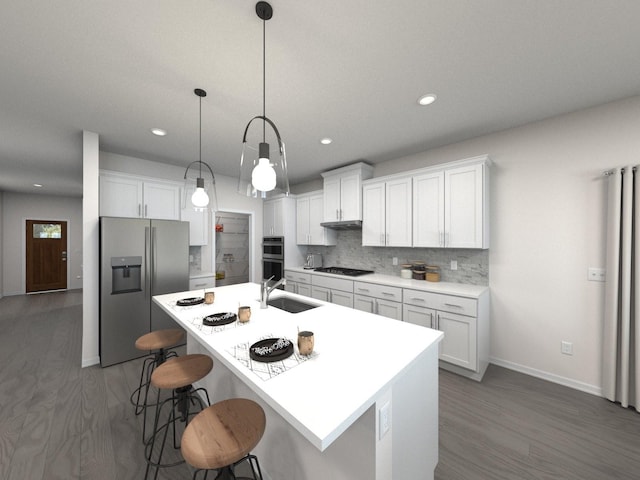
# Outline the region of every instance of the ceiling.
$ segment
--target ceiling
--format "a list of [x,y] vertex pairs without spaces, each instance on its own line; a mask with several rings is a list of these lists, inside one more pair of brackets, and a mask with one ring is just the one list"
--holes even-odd
[[[375,163],[610,101],[640,94],[640,2],[633,0],[396,0],[388,3],[361,0],[271,1],[275,13],[266,25],[266,115],[275,122],[286,145],[291,185],[317,178],[322,171],[362,160]],[[254,0],[68,0],[44,1],[4,0],[0,22],[0,132],[0,191],[33,192],[33,182],[45,185],[36,193],[80,196],[82,191],[82,129],[100,134],[100,150],[184,166],[198,159],[198,101],[193,88],[203,88],[209,93],[202,101],[202,156],[217,173],[236,178],[244,129],[249,120],[262,112],[262,21],[256,16]],[[437,101],[429,107],[419,107],[416,99],[426,93],[436,93]],[[161,138],[150,134],[152,126],[167,129],[168,135]],[[320,145],[321,137],[332,137],[332,145]]]

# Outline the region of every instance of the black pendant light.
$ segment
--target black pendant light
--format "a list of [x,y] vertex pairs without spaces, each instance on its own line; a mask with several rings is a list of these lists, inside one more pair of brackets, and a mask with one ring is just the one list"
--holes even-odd
[[[215,178],[211,167],[206,163],[202,161],[202,98],[208,94],[202,89],[198,88],[194,90],[195,95],[199,97],[199,160],[192,162],[187,168],[184,175],[185,183],[185,194],[189,186],[189,180],[193,180],[189,176],[189,171],[192,167],[197,168],[198,172],[196,179],[196,188],[191,197],[191,202],[195,210],[205,210],[210,208],[217,209],[217,198],[215,188]],[[205,174],[209,173],[212,179],[206,182],[203,173],[203,165],[205,168]],[[213,205],[211,205],[210,195],[213,197]]]
[[[285,148],[276,125],[266,115],[266,21],[273,17],[273,9],[269,3],[261,1],[256,4],[256,14],[263,22],[263,109],[262,114],[251,119],[245,129],[243,137],[243,147],[240,165],[240,171],[238,187],[238,192],[254,197],[266,198],[275,194],[290,194],[287,170]],[[257,147],[249,143],[247,139],[250,126],[254,120],[262,120],[262,138]],[[270,159],[270,146],[266,138],[266,128],[268,124],[275,135],[278,145],[277,159]]]

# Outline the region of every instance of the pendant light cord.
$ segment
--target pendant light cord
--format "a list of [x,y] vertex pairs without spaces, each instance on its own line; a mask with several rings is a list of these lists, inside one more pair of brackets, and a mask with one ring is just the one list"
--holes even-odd
[[[263,117],[266,117],[266,19],[263,18]],[[263,142],[266,142],[266,122],[263,118]]]
[[202,172],[201,174],[202,168],[202,122],[202,97],[200,97],[199,108],[199,173],[199,177],[202,178]]

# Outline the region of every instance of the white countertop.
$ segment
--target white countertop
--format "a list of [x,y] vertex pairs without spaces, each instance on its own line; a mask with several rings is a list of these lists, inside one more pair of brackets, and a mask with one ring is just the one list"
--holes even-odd
[[[155,296],[154,300],[212,353],[215,362],[220,361],[315,446],[322,452],[369,408],[421,353],[440,342],[443,336],[442,332],[277,290],[270,297],[288,296],[321,306],[295,315],[273,307],[259,309],[259,284],[249,283],[215,288],[215,304],[190,307],[176,307],[175,302],[182,298],[198,296],[197,292],[184,292]],[[241,343],[257,341],[267,335],[287,338],[297,344],[297,330],[313,330],[315,339],[314,357],[268,380],[263,380],[234,357],[228,350]],[[206,334],[189,320],[218,312],[236,312],[239,305],[249,305],[253,311],[250,322],[223,331]]]
[[489,287],[467,284],[444,282],[430,282],[423,280],[404,279],[398,276],[379,274],[367,274],[353,277],[349,276],[318,272],[300,267],[287,267],[285,270],[312,274],[363,282],[407,288],[419,290],[471,298],[477,298],[488,291]]

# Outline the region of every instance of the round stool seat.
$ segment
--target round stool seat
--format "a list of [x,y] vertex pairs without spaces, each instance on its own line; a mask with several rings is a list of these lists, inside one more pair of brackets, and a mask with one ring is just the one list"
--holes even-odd
[[255,402],[248,399],[236,398],[219,402],[201,411],[188,425],[183,433],[181,447],[183,457],[189,464],[198,469],[219,469],[234,464],[247,455],[258,444],[264,433],[266,425],[266,418],[263,409]]
[[213,369],[213,360],[208,355],[200,354],[191,354],[178,357],[172,358],[156,368],[151,375],[151,384],[160,389],[176,389],[187,386],[205,377]]
[[138,338],[135,343],[135,347],[139,350],[146,351],[158,350],[168,348],[178,344],[185,336],[184,330],[180,329],[164,329],[150,332]]

